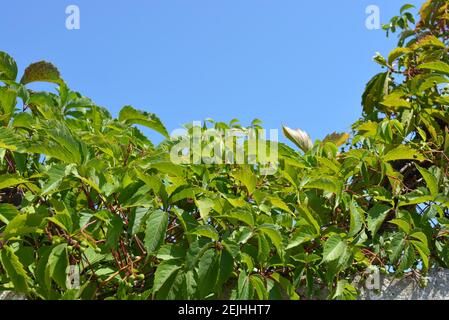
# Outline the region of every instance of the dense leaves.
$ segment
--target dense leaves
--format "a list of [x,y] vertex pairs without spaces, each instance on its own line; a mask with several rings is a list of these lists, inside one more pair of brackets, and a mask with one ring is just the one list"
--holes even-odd
[[[354,299],[359,290],[351,284],[355,274],[363,274],[368,267],[400,276],[408,272],[425,275],[432,266],[449,267],[449,119],[448,60],[449,18],[447,1],[432,0],[425,3],[416,24],[408,5],[384,28],[392,33],[400,30],[399,45],[386,59],[379,55],[374,59],[385,69],[369,82],[362,97],[363,117],[353,125],[353,134],[333,133],[313,144],[306,132],[284,128],[285,134],[301,151],[279,143],[278,166],[274,175],[266,175],[258,164],[176,164],[170,161],[170,151],[175,142],[169,139],[167,130],[156,115],[125,106],[116,119],[105,109],[67,87],[56,68],[48,62],[38,62],[27,68],[21,82],[17,82],[17,64],[8,54],[0,52],[0,179],[0,290],[16,290],[34,299],[295,299],[314,297],[320,289],[331,299]],[[242,132],[261,129],[257,119],[247,129],[234,120],[229,123],[208,121],[201,127],[186,126],[186,130],[231,129]],[[35,81],[51,82],[58,88],[57,93],[31,91],[25,85]],[[156,147],[135,125],[145,126],[163,135],[166,139]]]

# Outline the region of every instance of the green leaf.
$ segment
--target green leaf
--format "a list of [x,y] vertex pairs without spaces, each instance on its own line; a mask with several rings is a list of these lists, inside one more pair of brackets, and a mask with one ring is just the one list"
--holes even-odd
[[198,287],[200,295],[200,298],[204,298],[214,291],[215,287],[219,274],[219,260],[216,255],[214,250],[207,250],[202,256],[199,261],[198,266]]
[[65,209],[65,210],[55,213],[57,214],[51,217],[47,217],[46,220],[53,222],[55,224],[65,231],[69,233],[73,232],[73,224],[72,217],[69,212]]
[[169,244],[165,245],[162,245],[160,249],[158,251],[156,257],[159,259],[164,260],[181,259],[185,258],[185,249],[177,245],[173,244]]
[[31,233],[35,233],[42,230],[39,227],[44,217],[38,214],[19,214],[10,221],[5,228],[3,232],[3,239],[7,240],[13,237],[21,236],[26,235]]
[[174,300],[179,296],[181,288],[179,287],[183,284],[185,277],[185,273],[184,273],[179,270],[177,270],[164,284],[158,291],[155,296],[155,299],[160,300]]
[[343,239],[338,235],[332,235],[332,236],[328,238],[328,239],[324,245],[323,254],[323,261],[327,262],[331,262],[336,260],[338,259],[346,252],[347,248],[347,244],[345,240]]
[[266,287],[265,286],[264,281],[260,275],[254,274],[255,275],[251,275],[250,278],[251,283],[254,288],[256,293],[259,300],[267,300],[269,299],[268,295],[268,291]]
[[402,6],[400,10],[401,15],[402,14],[406,11],[410,9],[415,8],[415,6],[410,4],[406,4]]
[[445,243],[440,241],[436,241],[435,243],[435,247],[438,254],[438,258],[439,258],[442,260],[443,264],[444,267],[448,268],[449,266],[449,243]]
[[341,187],[339,185],[335,180],[328,178],[316,178],[318,179],[314,179],[306,184],[304,187],[306,189],[318,189],[333,193],[338,193],[341,191]]
[[262,263],[266,261],[268,259],[270,252],[270,247],[269,243],[266,238],[263,234],[258,234],[258,249],[257,260]]
[[409,222],[402,219],[392,219],[394,220],[390,220],[389,223],[397,225],[399,228],[407,234],[409,234],[411,229],[411,226]]
[[72,171],[75,166],[72,164],[68,165],[64,164],[57,164],[53,166],[47,171],[48,176],[49,176],[48,180],[42,188],[41,193],[43,195],[51,194],[53,191],[57,189],[65,177],[69,175]]
[[399,145],[399,146],[391,150],[385,155],[383,156],[383,160],[386,162],[398,160],[411,160],[424,161],[425,157],[417,150],[410,147],[406,145]]
[[383,96],[387,94],[388,90],[389,76],[389,72],[384,72],[378,74],[371,79],[368,83],[366,87],[365,91],[362,97],[362,102],[364,113],[368,115],[372,113],[375,107],[383,98]]
[[396,263],[399,259],[404,249],[406,241],[406,236],[403,232],[399,232],[395,234],[394,233],[391,243],[390,248],[390,252],[391,252],[389,256],[390,260],[392,263]]
[[4,127],[0,127],[0,148],[2,148],[13,151],[24,151],[28,145],[27,141],[25,141],[22,137],[15,133],[13,129]]
[[319,222],[318,223],[317,219],[307,207],[308,206],[302,205],[297,208],[298,211],[300,216],[305,219],[305,220],[308,224],[314,228],[316,236],[317,235],[319,235],[321,230],[321,228]]
[[243,222],[251,227],[255,226],[254,225],[254,219],[253,215],[251,211],[244,208],[235,208],[228,213],[224,215],[216,216],[213,217],[217,219],[221,218],[225,218]]
[[161,289],[161,288],[170,278],[172,276],[180,269],[181,269],[181,266],[177,260],[167,260],[169,261],[164,261],[158,265],[157,269],[156,269],[153,287],[153,293],[155,293]]
[[419,231],[416,231],[412,233],[411,232],[410,237],[411,237],[416,239],[420,241],[427,247],[428,245],[428,241],[427,237],[423,232]]
[[[197,291],[197,287],[196,274],[193,270],[190,270],[184,273],[183,274],[183,282],[180,288],[180,289],[183,299],[193,299],[196,297],[195,295]],[[178,296],[179,298],[179,293]]]
[[332,299],[347,300],[356,300],[357,296],[357,290],[346,280],[338,280],[334,295],[333,294]]
[[348,235],[351,237],[354,236],[363,228],[365,220],[365,213],[360,207],[355,200],[352,200],[350,206],[350,230]]
[[3,80],[8,80],[15,81],[17,76],[18,70],[17,65],[14,59],[6,53],[1,51],[0,52],[0,81]]
[[[49,147],[49,151],[48,155],[59,159],[68,163],[74,163],[81,164],[83,157],[83,151],[87,148],[83,142],[76,136],[68,125],[63,122],[51,121],[46,121],[44,128],[45,132],[50,140],[56,144],[56,145],[49,143],[43,145]],[[60,152],[64,152],[64,157],[60,158]],[[40,153],[46,154],[47,149],[40,152],[37,150]]]
[[33,82],[47,82],[59,84],[63,83],[62,79],[60,78],[60,74],[57,68],[52,64],[48,62],[44,61],[40,61],[32,64],[27,67],[22,78],[20,79],[21,84],[27,84]]
[[367,219],[368,229],[372,234],[374,237],[383,223],[391,209],[389,206],[377,203],[368,211],[368,215]]
[[67,250],[67,244],[63,243],[58,245],[53,248],[48,259],[47,268],[48,268],[48,272],[51,278],[62,288],[66,288],[67,276],[67,269],[69,265],[68,255]]
[[29,289],[28,284],[30,280],[23,266],[14,252],[13,249],[8,246],[4,246],[0,251],[0,258],[2,265],[14,287],[14,291],[25,293],[27,293]]
[[435,176],[427,170],[423,168],[416,164],[415,164],[425,181],[430,191],[431,195],[435,198],[438,196],[439,192],[438,182]]
[[16,174],[2,174],[1,177],[0,185],[0,189],[3,189],[15,186],[29,182],[27,180],[21,177]]
[[157,210],[152,213],[148,218],[146,222],[146,228],[144,242],[146,250],[147,248],[148,253],[152,253],[158,250],[160,246],[164,243],[166,233],[168,225],[168,213],[161,210]]
[[411,108],[411,103],[405,99],[403,98],[404,94],[403,92],[394,92],[390,94],[386,96],[385,96],[381,103],[383,105],[389,108],[393,109],[402,107],[405,108]]
[[164,137],[169,138],[168,132],[160,120],[155,114],[141,111],[137,110],[130,106],[125,106],[120,112],[119,117],[119,121],[124,122],[128,124],[136,124],[144,126],[154,130],[159,133],[163,135]]
[[206,237],[211,239],[215,241],[218,241],[219,237],[219,235],[217,231],[212,226],[208,225],[200,225],[190,232],[192,234]]
[[246,188],[249,194],[253,194],[256,188],[257,181],[257,177],[256,176],[253,172],[248,165],[243,165],[238,171],[234,172],[231,174],[234,178],[242,183]]
[[237,299],[240,300],[248,300],[251,298],[253,289],[251,285],[250,278],[243,269],[242,271],[241,269],[238,280],[237,293]]
[[211,210],[215,205],[215,203],[212,199],[208,198],[203,198],[195,201],[197,202],[196,203],[198,208],[200,212],[200,216],[205,220],[207,219]]
[[413,265],[416,260],[416,255],[413,246],[406,242],[405,247],[402,254],[399,258],[400,261],[397,270],[399,272],[403,272],[408,269]]
[[[427,195],[420,190],[415,190],[411,192],[404,195],[405,200],[403,200],[399,201],[398,206],[399,207],[407,206],[424,203],[430,201],[431,201],[435,198],[433,196]],[[427,191],[427,188],[423,190]]]
[[299,226],[292,235],[292,236],[286,248],[286,250],[288,250],[296,247],[302,244],[310,241],[314,239],[316,236],[315,230],[311,230],[312,227],[308,225],[304,226]]
[[278,197],[274,196],[270,196],[272,197],[268,197],[268,199],[273,207],[279,208],[280,209],[286,212],[293,213],[291,209],[289,207],[283,200]]
[[160,196],[164,204],[164,207],[166,207],[168,198],[167,192],[165,187],[160,177],[155,175],[149,175],[145,174],[139,170],[136,170],[137,177],[144,182],[147,186],[151,188],[155,194]]
[[108,224],[106,236],[106,244],[108,248],[117,248],[120,237],[123,231],[123,222],[121,218],[108,212],[108,213],[110,217],[108,221]]
[[282,254],[282,236],[280,232],[276,226],[271,224],[261,224],[257,229],[268,237],[276,248],[279,254]]
[[424,269],[426,272],[429,268],[429,259],[430,251],[427,245],[427,244],[424,243],[420,241],[413,241],[415,240],[411,241],[412,244],[418,252],[422,260]]
[[198,261],[205,252],[209,249],[215,246],[215,242],[208,242],[204,243],[204,242],[200,240],[195,240],[190,246],[186,254],[185,264],[187,269],[190,270],[196,267]]
[[446,75],[449,75],[449,65],[444,62],[440,61],[434,61],[436,62],[431,62],[422,64],[418,66],[418,69],[423,69],[430,70],[442,73]]
[[407,53],[411,52],[411,50],[409,48],[399,47],[390,52],[388,59],[388,64],[391,66],[396,59]]
[[439,39],[436,36],[432,35],[427,35],[425,36],[424,36],[417,42],[412,45],[412,48],[415,50],[419,48],[422,48],[431,46],[439,48],[445,48],[445,44]]
[[130,221],[131,229],[131,235],[135,235],[139,232],[141,228],[145,218],[149,212],[149,209],[140,207],[135,209],[132,221]]
[[6,87],[0,87],[0,118],[5,126],[9,124],[11,118],[14,113],[16,104],[17,93],[16,91]]
[[20,213],[14,205],[5,203],[3,204],[4,203],[0,204],[0,221],[6,224],[8,224],[12,219],[20,214]]

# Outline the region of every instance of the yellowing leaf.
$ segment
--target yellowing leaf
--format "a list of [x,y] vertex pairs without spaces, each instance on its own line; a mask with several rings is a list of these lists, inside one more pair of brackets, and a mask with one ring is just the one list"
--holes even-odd
[[387,107],[393,109],[402,107],[409,108],[411,107],[411,103],[405,99],[403,97],[403,93],[401,92],[395,92],[388,95],[382,100],[381,104]]
[[215,205],[215,203],[212,199],[208,198],[201,198],[203,199],[196,200],[196,203],[198,208],[200,212],[200,215],[204,220],[208,218],[210,212]]
[[328,142],[332,142],[333,143],[338,147],[346,143],[350,136],[348,133],[339,133],[333,132],[335,133],[330,134],[325,137],[323,141],[324,143]]
[[313,146],[312,140],[310,138],[308,134],[300,129],[295,130],[285,126],[284,125],[283,130],[284,134],[288,139],[294,143],[304,152],[308,152]]
[[395,60],[402,56],[403,55],[410,52],[411,51],[409,48],[399,47],[390,52],[388,59],[388,64],[391,66]]
[[414,149],[409,146],[405,145],[399,145],[399,146],[391,150],[385,155],[383,156],[383,160],[387,162],[391,161],[400,160],[412,160],[423,161],[426,159],[418,150]]
[[257,181],[257,177],[256,176],[250,168],[250,167],[246,165],[231,174],[234,178],[241,182],[247,189],[249,194],[253,194],[256,188]]
[[33,82],[50,82],[60,84],[64,81],[60,78],[60,74],[57,68],[52,64],[45,61],[39,61],[41,62],[34,63],[30,65],[26,68],[25,72],[21,80],[21,84],[27,84]]

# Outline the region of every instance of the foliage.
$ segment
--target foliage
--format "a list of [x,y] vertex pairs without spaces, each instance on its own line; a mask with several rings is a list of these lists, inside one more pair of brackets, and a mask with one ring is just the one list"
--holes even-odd
[[[431,0],[423,5],[416,25],[407,5],[386,29],[392,32],[401,30],[398,47],[385,58],[379,55],[374,59],[385,69],[369,82],[363,95],[363,117],[353,125],[353,134],[334,134],[312,144],[306,133],[285,128],[285,132],[304,152],[279,144],[279,169],[275,175],[263,175],[257,165],[173,164],[168,154],[174,142],[167,139],[155,147],[134,125],[146,126],[168,138],[168,132],[157,116],[125,106],[117,119],[87,98],[69,89],[54,66],[46,62],[39,62],[27,68],[21,81],[17,82],[17,64],[8,54],[0,52],[0,172],[0,289],[22,292],[32,299],[289,299],[310,298],[322,290],[328,292],[328,299],[354,299],[358,291],[350,284],[353,276],[373,267],[400,276],[411,270],[424,274],[434,265],[449,267],[449,129],[448,60],[449,14],[447,1]],[[52,82],[58,89],[57,93],[31,91],[26,85],[36,81]],[[233,121],[229,124],[209,121],[214,128],[246,130]],[[71,285],[66,276],[79,269],[79,287]],[[259,130],[259,121],[250,126]]]

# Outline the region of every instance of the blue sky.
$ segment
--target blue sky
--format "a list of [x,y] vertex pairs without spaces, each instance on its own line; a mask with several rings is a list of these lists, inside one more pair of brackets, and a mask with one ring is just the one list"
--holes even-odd
[[[41,60],[48,60],[58,66],[63,77],[72,89],[80,92],[116,115],[122,106],[129,105],[158,114],[170,132],[188,122],[211,118],[224,122],[238,117],[245,126],[255,118],[261,119],[266,128],[281,128],[282,124],[307,130],[313,139],[318,139],[333,131],[348,131],[351,125],[361,114],[360,100],[365,84],[380,68],[371,60],[377,50],[385,55],[395,46],[396,38],[387,39],[383,30],[369,30],[365,27],[366,7],[373,4],[380,8],[381,20],[384,24],[398,12],[405,0],[325,0],[321,1],[285,0],[134,0],[123,1],[87,0],[58,1],[50,0],[32,1],[14,0],[3,4],[0,22],[1,38],[0,51],[6,51],[15,58],[21,71],[30,63]],[[80,8],[81,30],[65,29],[66,7],[73,3]],[[149,136],[159,141],[158,135],[145,131]],[[423,1],[407,0],[418,6]]]

